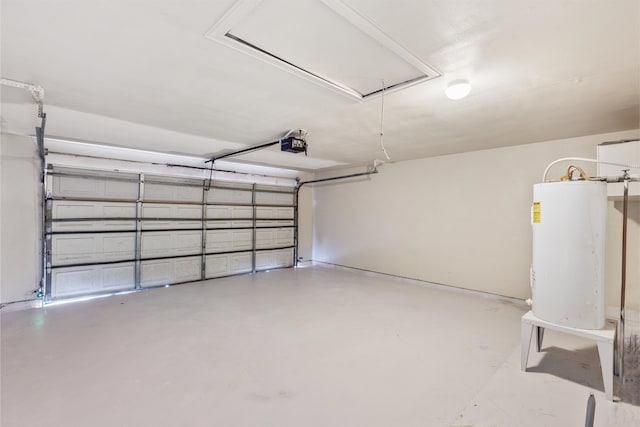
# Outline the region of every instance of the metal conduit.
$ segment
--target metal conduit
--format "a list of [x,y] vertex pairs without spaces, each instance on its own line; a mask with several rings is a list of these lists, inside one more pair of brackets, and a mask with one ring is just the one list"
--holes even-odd
[[620,308],[620,315],[618,325],[617,343],[618,363],[618,374],[622,383],[624,380],[624,342],[625,305],[626,283],[627,239],[628,207],[628,187],[629,179],[628,170],[626,170],[624,177],[623,204],[623,217],[622,240],[622,258]]
[[40,178],[40,220],[41,232],[40,245],[42,260],[40,275],[39,287],[37,291],[38,298],[43,297],[45,292],[47,268],[46,261],[46,254],[49,249],[47,243],[45,236],[47,225],[47,217],[46,212],[47,208],[46,193],[46,165],[44,140],[46,121],[46,113],[42,112],[42,103],[39,103],[39,117],[41,117],[41,122],[40,127],[36,127],[36,139],[40,164],[40,168],[39,172]]

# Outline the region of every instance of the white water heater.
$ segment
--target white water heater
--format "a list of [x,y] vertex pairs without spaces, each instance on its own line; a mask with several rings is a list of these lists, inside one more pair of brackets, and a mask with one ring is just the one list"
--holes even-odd
[[550,322],[571,327],[586,329],[601,329],[605,323],[605,279],[604,274],[607,207],[607,183],[596,181],[564,181],[538,184],[534,185],[534,196],[531,219],[533,230],[533,255],[531,272],[532,304],[533,313],[538,317]]

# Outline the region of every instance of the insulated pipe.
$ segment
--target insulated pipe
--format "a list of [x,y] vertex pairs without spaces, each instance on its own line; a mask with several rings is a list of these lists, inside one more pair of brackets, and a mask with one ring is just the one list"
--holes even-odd
[[373,170],[365,172],[351,174],[333,177],[314,180],[304,181],[297,184],[295,195],[294,222],[295,226],[295,234],[294,257],[294,266],[297,266],[298,260],[298,209],[299,191],[302,186],[306,184],[312,184],[331,181],[351,178],[370,175],[378,173],[377,169],[375,167]]
[[370,171],[341,176],[326,178],[301,182],[298,186],[297,191],[305,184],[310,184],[330,181],[350,178],[355,177],[364,176],[378,173],[377,169]]

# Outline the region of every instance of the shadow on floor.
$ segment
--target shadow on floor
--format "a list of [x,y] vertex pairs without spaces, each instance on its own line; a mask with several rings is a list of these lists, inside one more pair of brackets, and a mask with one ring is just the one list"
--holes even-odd
[[553,346],[543,347],[540,354],[544,355],[537,365],[530,365],[527,370],[529,372],[550,374],[597,390],[604,391],[604,386],[603,384],[597,347],[594,345],[587,347],[575,350],[566,349]]
[[[600,361],[596,345],[574,350],[565,349],[553,346],[543,347],[540,353],[542,357],[536,365],[531,365],[527,368],[527,372],[548,374],[604,392],[604,386],[601,373]],[[633,335],[625,342],[624,383],[618,377],[614,377],[614,396],[618,397],[617,400],[638,406],[640,406],[640,339],[639,335]]]

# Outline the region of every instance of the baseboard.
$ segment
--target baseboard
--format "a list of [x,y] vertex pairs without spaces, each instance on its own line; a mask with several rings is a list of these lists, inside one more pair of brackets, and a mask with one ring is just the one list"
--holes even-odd
[[315,261],[311,260],[303,260],[305,261],[299,260],[297,263],[296,267],[300,267],[302,268],[311,266],[315,265]]
[[7,312],[19,311],[24,310],[36,308],[43,308],[43,301],[40,299],[34,299],[32,300],[26,300],[0,304],[0,311],[4,313]]
[[358,272],[368,276],[395,280],[416,285],[466,294],[506,301],[524,308],[528,307],[526,301],[522,299],[477,290],[462,288],[456,286],[432,282],[385,273],[376,272],[368,270],[320,261],[311,261],[311,265],[346,271]]

